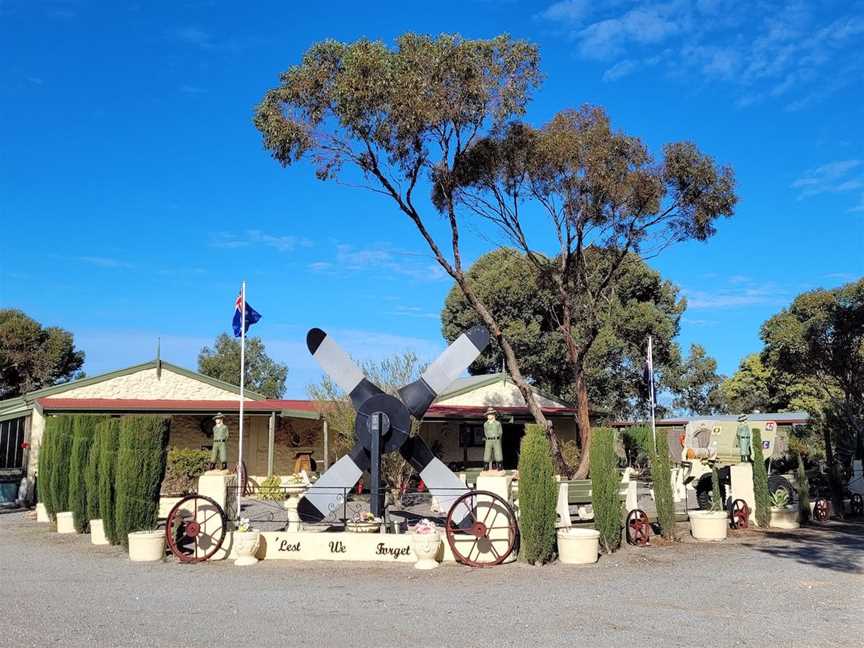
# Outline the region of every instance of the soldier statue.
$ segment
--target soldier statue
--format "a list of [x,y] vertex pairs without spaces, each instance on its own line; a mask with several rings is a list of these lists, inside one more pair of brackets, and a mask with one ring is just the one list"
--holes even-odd
[[739,450],[741,462],[751,462],[751,430],[748,421],[748,417],[745,413],[738,416],[738,424],[736,432],[737,443]]
[[486,411],[485,415],[487,420],[484,424],[484,436],[485,440],[484,455],[484,463],[488,470],[501,470],[503,461],[502,440],[502,428],[501,424],[497,419],[497,411],[490,406]]
[[214,416],[215,424],[213,430],[213,443],[211,451],[210,470],[214,469],[217,462],[221,463],[221,467],[224,471],[227,467],[227,443],[229,435],[229,431],[227,427],[224,423],[224,415],[220,412]]

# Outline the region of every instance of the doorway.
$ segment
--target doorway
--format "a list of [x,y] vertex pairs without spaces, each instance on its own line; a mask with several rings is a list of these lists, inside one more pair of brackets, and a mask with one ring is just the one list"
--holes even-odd
[[524,424],[518,423],[504,423],[502,426],[502,443],[503,465],[504,469],[511,470],[518,468],[519,455],[521,440],[524,435]]

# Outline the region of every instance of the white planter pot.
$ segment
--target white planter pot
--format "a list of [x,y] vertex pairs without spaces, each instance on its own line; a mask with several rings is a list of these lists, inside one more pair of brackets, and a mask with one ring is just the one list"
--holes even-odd
[[94,519],[89,522],[90,526],[91,544],[98,545],[108,545],[109,543],[104,531],[104,527],[102,519]]
[[557,534],[558,553],[559,561],[564,564],[589,564],[597,562],[599,553],[599,543],[600,533],[592,529],[570,528],[559,530]]
[[799,513],[796,507],[771,507],[770,527],[785,529],[794,529],[799,528]]
[[415,568],[423,570],[433,569],[439,566],[437,559],[442,542],[439,532],[437,530],[431,533],[412,533],[412,547],[416,557]]
[[688,513],[691,526],[691,533],[694,538],[698,540],[711,541],[718,541],[726,539],[728,530],[729,523],[727,514],[723,511],[711,511],[695,510]]
[[39,523],[50,523],[50,518],[46,508],[43,503],[40,502],[36,504],[36,521]]
[[260,545],[260,532],[256,530],[243,532],[233,532],[233,538],[234,548],[237,555],[234,564],[238,566],[247,566],[256,564],[258,561],[256,554]]
[[379,521],[359,522],[355,521],[348,521],[346,524],[346,531],[357,533],[376,533],[380,532],[381,522]]
[[142,531],[132,532],[128,534],[129,549],[129,557],[131,561],[142,562],[151,562],[162,561],[165,556],[166,535],[164,531],[152,530],[154,531]]
[[56,515],[57,532],[63,534],[70,534],[77,533],[74,524],[74,517],[73,512],[68,511],[66,512],[57,512]]

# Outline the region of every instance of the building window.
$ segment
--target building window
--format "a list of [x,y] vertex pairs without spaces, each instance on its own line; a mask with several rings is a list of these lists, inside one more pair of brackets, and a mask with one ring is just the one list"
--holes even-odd
[[481,447],[485,445],[484,429],[482,424],[468,424],[464,423],[460,424],[459,443],[461,448],[476,447]]

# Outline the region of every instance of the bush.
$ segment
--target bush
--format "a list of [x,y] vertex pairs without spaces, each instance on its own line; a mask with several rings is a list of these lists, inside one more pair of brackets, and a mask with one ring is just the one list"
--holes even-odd
[[560,443],[561,454],[564,461],[569,467],[575,471],[579,465],[581,454],[580,448],[575,440],[569,439]]
[[54,438],[51,441],[50,463],[48,467],[49,475],[49,496],[51,504],[50,513],[55,516],[57,512],[64,512],[69,510],[69,468],[72,443],[72,416],[61,415],[49,418],[46,425],[51,429],[51,434]]
[[152,416],[132,416],[123,418],[121,425],[119,447],[117,454],[115,532],[122,546],[128,547],[128,536],[130,532],[155,529],[157,523],[160,487],[165,474],[167,447],[171,419]]
[[651,472],[657,516],[663,538],[670,540],[675,539],[675,511],[671,477],[670,456],[668,446],[668,436],[664,433],[659,433],[657,437],[657,446],[656,451],[649,454],[651,458]]
[[99,457],[98,438],[99,422],[94,427],[93,432],[93,436],[84,475],[85,488],[86,492],[86,515],[88,520],[100,519],[101,515],[99,501]]
[[712,490],[710,500],[711,505],[710,510],[713,512],[722,512],[724,509],[724,504],[722,492],[720,486],[719,473],[717,468],[715,465],[712,469],[712,475],[711,479],[712,483]]
[[52,447],[56,434],[56,419],[51,418],[46,421],[38,453],[37,468],[37,480],[36,484],[37,496],[38,501],[42,503],[51,517],[53,518],[55,511],[51,500],[50,481],[50,469],[52,461]]
[[525,434],[521,442],[520,454],[518,468],[519,472],[520,550],[520,558],[531,564],[542,564],[550,561],[554,558],[556,535],[556,515],[557,491],[549,442],[541,426],[534,424],[525,425]]
[[797,456],[797,471],[798,493],[799,514],[801,523],[805,523],[809,521],[810,515],[810,511],[809,482],[800,452]]
[[606,553],[611,553],[621,545],[621,504],[619,496],[620,478],[613,430],[605,428],[597,428],[592,432],[590,455],[590,472],[592,484],[592,502],[594,513],[594,527],[600,534],[600,542]]
[[622,435],[622,441],[623,449],[629,465],[635,467],[643,463],[643,457],[650,459],[653,455],[654,450],[652,437],[653,437],[650,427],[639,426],[624,429]]
[[197,490],[197,480],[208,468],[210,460],[210,453],[203,450],[172,448],[168,451],[165,478],[162,483],[161,490],[163,496],[184,495]]
[[258,491],[259,498],[263,500],[277,501],[281,501],[285,499],[285,496],[281,488],[281,478],[276,475],[272,475],[264,480],[261,484]]
[[99,509],[106,538],[113,544],[119,544],[119,539],[115,530],[116,492],[116,466],[120,426],[120,419],[113,418],[101,421],[97,426],[95,443],[98,460],[98,491]]
[[766,469],[762,446],[761,433],[758,428],[752,428],[752,435],[753,467],[753,478],[756,522],[759,527],[766,528],[770,525],[770,496]]
[[93,438],[94,426],[98,419],[92,416],[78,415],[73,418],[72,429],[72,440],[69,464],[69,510],[72,511],[75,528],[79,533],[85,533],[89,525],[87,492],[85,478]]

